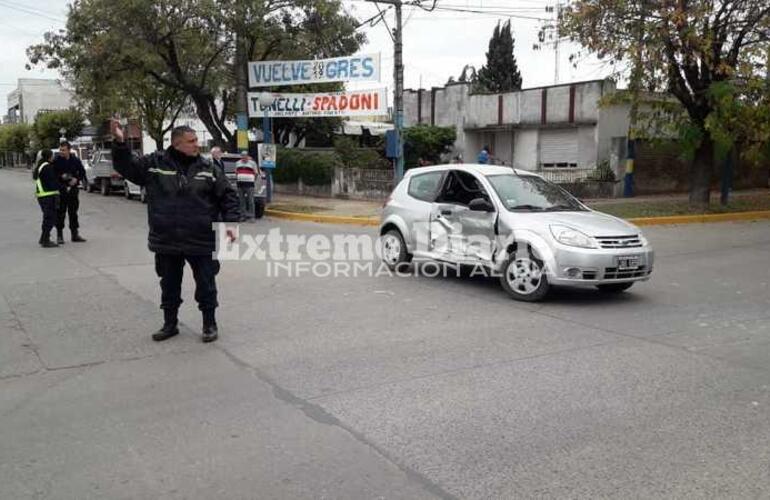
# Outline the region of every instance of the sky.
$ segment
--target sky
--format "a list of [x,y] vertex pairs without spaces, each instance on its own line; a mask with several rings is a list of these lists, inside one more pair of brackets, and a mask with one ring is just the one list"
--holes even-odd
[[[464,65],[470,64],[478,68],[484,64],[489,41],[496,23],[511,19],[515,44],[514,53],[522,75],[524,88],[554,84],[555,51],[552,44],[538,51],[532,49],[542,24],[548,22],[530,18],[553,18],[554,14],[546,12],[546,7],[555,5],[556,0],[438,0],[438,9],[430,13],[416,7],[404,7],[404,55],[406,88],[427,88],[444,85],[450,76],[458,77]],[[65,22],[68,0],[38,0],[33,3],[26,0],[0,0],[0,92],[5,95],[14,89],[18,78],[57,78],[58,73],[40,68],[24,69],[27,61],[25,50],[29,45],[42,41],[44,32],[63,28]],[[360,28],[367,36],[369,42],[361,49],[362,53],[381,52],[382,82],[351,84],[349,88],[393,87],[393,43],[384,22],[372,26],[366,25]],[[584,58],[576,70],[567,58],[580,47],[563,42],[560,46],[560,83],[595,79],[607,76],[608,70],[593,58]],[[373,3],[362,0],[342,0],[345,10],[363,21],[377,14],[377,8]],[[385,16],[388,26],[393,27],[395,13],[390,8]],[[446,9],[470,10],[483,12],[458,12]],[[430,6],[433,0],[423,0],[423,5]]]

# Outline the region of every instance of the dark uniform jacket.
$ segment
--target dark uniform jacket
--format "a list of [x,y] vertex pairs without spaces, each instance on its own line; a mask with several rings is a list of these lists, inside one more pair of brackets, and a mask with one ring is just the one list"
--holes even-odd
[[125,144],[116,143],[112,150],[113,166],[123,177],[136,184],[145,187],[148,207],[149,237],[149,249],[155,253],[199,255],[211,254],[215,249],[215,236],[212,226],[213,222],[238,222],[240,218],[239,200],[235,191],[229,183],[222,170],[200,156],[188,157],[171,148],[141,157],[134,156]]
[[43,191],[48,192],[60,190],[60,184],[53,166],[49,161],[47,164],[41,168],[38,165],[33,171],[33,179],[35,180],[40,179],[42,185]]
[[70,178],[75,178],[84,183],[86,182],[86,172],[80,159],[71,153],[69,159],[65,159],[62,155],[57,155],[53,162],[53,168],[60,183],[62,189],[67,187],[68,185],[67,181],[65,181],[64,177],[67,173]]

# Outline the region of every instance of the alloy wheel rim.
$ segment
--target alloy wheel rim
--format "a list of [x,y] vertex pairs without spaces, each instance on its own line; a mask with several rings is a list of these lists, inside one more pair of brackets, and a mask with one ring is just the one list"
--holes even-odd
[[542,268],[538,262],[527,258],[521,258],[511,262],[506,271],[506,279],[510,287],[519,294],[526,295],[534,293],[539,287],[543,278],[543,272]]
[[383,239],[383,258],[387,263],[394,264],[398,262],[401,251],[401,243],[398,238],[392,235],[386,235]]

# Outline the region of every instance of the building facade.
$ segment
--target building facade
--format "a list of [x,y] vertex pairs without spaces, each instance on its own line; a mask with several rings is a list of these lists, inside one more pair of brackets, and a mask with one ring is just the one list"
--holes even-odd
[[32,124],[39,112],[68,109],[74,105],[73,94],[63,86],[60,80],[52,79],[18,79],[18,87],[7,95],[7,111],[5,123],[21,123]]
[[405,126],[424,124],[454,127],[457,133],[454,154],[460,154],[466,162],[473,163],[482,147],[488,146],[496,162],[522,169],[542,172],[554,180],[571,180],[585,176],[601,162],[611,161],[613,146],[625,139],[629,125],[628,106],[599,106],[603,97],[616,91],[615,83],[610,80],[591,81],[535,88],[500,94],[471,94],[469,83],[454,83],[442,88],[405,91]]

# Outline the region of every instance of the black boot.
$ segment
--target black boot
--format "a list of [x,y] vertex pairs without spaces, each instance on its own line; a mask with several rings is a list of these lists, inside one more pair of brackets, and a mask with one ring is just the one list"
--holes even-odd
[[80,233],[76,229],[71,231],[72,235],[71,241],[74,242],[86,242],[87,240],[78,234]]
[[62,245],[64,244],[63,231],[58,229],[57,230],[57,243],[58,245]]
[[54,242],[50,240],[50,237],[45,238],[45,239],[41,238],[40,245],[44,248],[51,248],[58,247],[57,243]]
[[212,342],[218,339],[218,329],[215,318],[215,310],[203,310],[203,317],[202,340],[205,343]]
[[164,309],[164,324],[162,328],[152,335],[152,340],[160,342],[177,335],[179,333],[177,315],[177,310],[168,309]]

